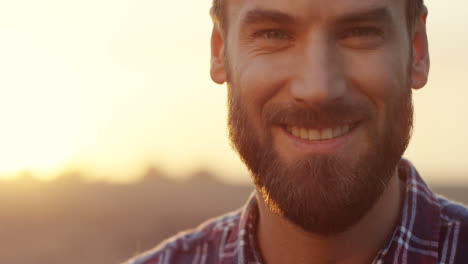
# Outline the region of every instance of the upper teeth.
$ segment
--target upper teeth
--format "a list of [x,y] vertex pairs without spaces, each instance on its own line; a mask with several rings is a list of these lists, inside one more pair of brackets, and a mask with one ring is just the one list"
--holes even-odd
[[345,125],[345,126],[333,128],[315,129],[311,129],[303,127],[293,126],[287,126],[286,129],[288,132],[297,137],[308,140],[324,140],[333,138],[341,136],[345,134],[349,131],[350,127],[349,125]]

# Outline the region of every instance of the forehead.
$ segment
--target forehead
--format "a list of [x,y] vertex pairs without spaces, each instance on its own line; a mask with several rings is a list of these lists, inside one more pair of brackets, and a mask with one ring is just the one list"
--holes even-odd
[[387,10],[394,19],[396,21],[405,19],[406,3],[407,0],[222,0],[228,2],[227,7],[227,20],[230,25],[237,24],[251,11],[256,9],[280,11],[305,21],[312,21],[325,23],[350,13],[379,8]]

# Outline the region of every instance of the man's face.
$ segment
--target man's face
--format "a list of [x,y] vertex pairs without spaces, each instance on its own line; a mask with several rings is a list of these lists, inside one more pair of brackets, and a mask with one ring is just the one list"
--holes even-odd
[[412,122],[411,86],[421,86],[420,75],[414,73],[414,58],[412,40],[406,27],[405,0],[229,0],[227,13],[230,28],[221,45],[219,40],[214,42],[214,53],[224,57],[223,66],[212,72],[213,79],[218,82],[228,81],[229,97],[229,124],[231,141],[252,173],[257,187],[270,207],[307,231],[328,235],[343,231],[360,219],[382,193],[408,143]]

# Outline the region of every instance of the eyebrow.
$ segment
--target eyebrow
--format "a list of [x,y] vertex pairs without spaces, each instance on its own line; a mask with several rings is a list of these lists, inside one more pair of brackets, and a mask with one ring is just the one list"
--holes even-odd
[[249,11],[245,14],[240,23],[244,25],[255,24],[265,23],[286,24],[293,24],[297,23],[297,19],[294,17],[286,13],[280,11],[258,8]]
[[[344,25],[349,24],[354,24],[366,22],[379,22],[387,24],[393,23],[393,19],[388,8],[384,7],[376,7],[378,8],[373,8],[355,11],[341,16],[337,18],[334,22],[334,24]],[[259,8],[248,11],[241,20],[241,24],[245,25],[254,24],[267,23],[284,24],[289,25],[298,23],[299,19],[291,15],[281,11]]]
[[378,7],[369,9],[361,10],[344,15],[338,18],[335,23],[341,25],[352,24],[356,24],[366,22],[380,22],[386,24],[393,24],[393,19],[391,13],[387,7]]

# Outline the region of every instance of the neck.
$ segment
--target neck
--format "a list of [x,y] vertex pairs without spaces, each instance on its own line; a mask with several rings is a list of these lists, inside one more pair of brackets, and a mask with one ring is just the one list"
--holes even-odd
[[386,189],[366,215],[360,221],[345,232],[332,236],[326,237],[306,232],[293,224],[283,217],[270,211],[257,190],[257,199],[260,213],[257,234],[260,249],[267,264],[288,263],[308,264],[317,263],[341,263],[345,264],[360,263],[371,263],[377,253],[385,244],[388,238],[392,233],[398,221],[400,209],[404,194],[404,185],[396,173],[391,179]]

